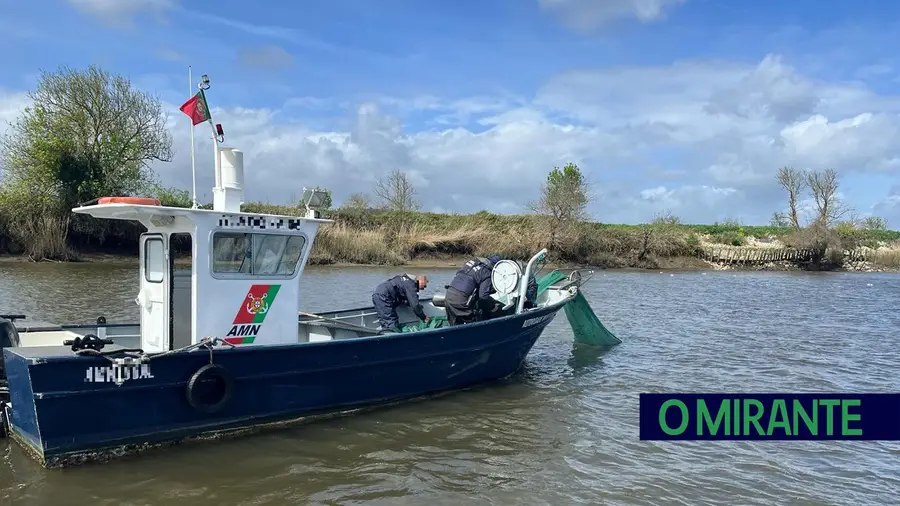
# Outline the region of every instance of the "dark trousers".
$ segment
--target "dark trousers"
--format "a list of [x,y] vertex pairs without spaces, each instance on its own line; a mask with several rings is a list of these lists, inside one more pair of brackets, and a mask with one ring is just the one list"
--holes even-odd
[[479,321],[481,314],[474,304],[469,305],[469,296],[452,287],[447,289],[444,304],[448,322],[451,326]]
[[372,300],[376,314],[383,329],[399,331],[399,319],[393,301],[386,296],[377,292],[372,295]]

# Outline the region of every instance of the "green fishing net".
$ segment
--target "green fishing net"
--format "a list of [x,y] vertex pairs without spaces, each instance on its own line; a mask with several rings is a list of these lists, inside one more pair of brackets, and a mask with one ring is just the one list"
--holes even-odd
[[564,306],[564,310],[574,334],[576,342],[596,346],[611,346],[622,342],[608,330],[597,317],[583,293],[580,289],[574,298]]

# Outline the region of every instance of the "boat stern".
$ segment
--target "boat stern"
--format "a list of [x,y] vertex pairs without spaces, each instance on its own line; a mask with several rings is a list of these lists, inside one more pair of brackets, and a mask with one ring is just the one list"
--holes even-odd
[[19,440],[23,447],[34,453],[38,460],[42,461],[44,457],[43,446],[39,429],[35,403],[35,397],[29,369],[30,360],[21,354],[22,348],[6,348],[2,350],[6,373],[9,399],[4,415],[8,424],[7,430],[10,436]]
[[[147,418],[135,424],[135,413],[166,386],[177,383],[179,379],[152,372],[149,363],[141,357],[131,357],[121,353],[128,349],[115,344],[107,344],[101,352],[78,354],[69,346],[45,346],[8,348],[3,350],[9,385],[9,400],[8,422],[9,436],[14,439],[36,460],[46,468],[63,467],[84,459],[93,460],[91,453],[101,452],[108,446],[116,447],[116,441],[134,436],[136,432],[158,424],[158,417],[165,417],[171,406],[165,405],[139,415]],[[206,356],[201,353],[192,355],[191,360],[203,360]]]

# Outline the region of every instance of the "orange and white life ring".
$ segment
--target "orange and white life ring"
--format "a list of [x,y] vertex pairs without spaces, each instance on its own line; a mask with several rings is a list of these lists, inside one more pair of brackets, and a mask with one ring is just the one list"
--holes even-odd
[[124,204],[149,205],[156,206],[160,206],[161,204],[160,200],[156,198],[144,197],[136,197],[121,196],[117,197],[100,197],[97,202],[99,205],[106,204],[113,204],[117,203]]

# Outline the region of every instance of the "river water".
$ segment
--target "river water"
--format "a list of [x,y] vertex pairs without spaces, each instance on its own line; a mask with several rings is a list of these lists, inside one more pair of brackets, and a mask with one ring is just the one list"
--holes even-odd
[[[233,440],[184,445],[109,464],[59,470],[43,470],[17,447],[0,440],[0,505],[248,505],[331,504],[414,505],[712,504],[883,505],[895,502],[900,490],[900,444],[880,442],[643,442],[638,439],[638,393],[643,392],[714,391],[884,392],[900,390],[900,318],[897,313],[900,276],[888,274],[678,273],[600,271],[586,286],[586,293],[603,322],[625,342],[606,352],[575,348],[564,314],[554,320],[537,343],[520,374],[502,383],[429,400]],[[137,319],[135,266],[0,264],[0,312],[19,311],[39,320],[91,322],[102,313],[109,321]],[[305,312],[369,304],[371,289],[398,269],[310,267],[302,280]],[[430,293],[450,279],[451,269],[429,269]]]

